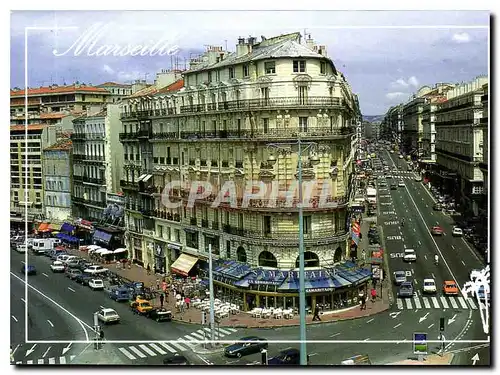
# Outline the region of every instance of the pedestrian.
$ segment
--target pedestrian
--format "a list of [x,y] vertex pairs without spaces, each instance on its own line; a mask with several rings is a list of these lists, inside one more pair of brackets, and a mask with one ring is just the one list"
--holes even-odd
[[376,299],[377,293],[375,288],[374,286],[371,290],[372,303],[374,303]]
[[160,281],[158,278],[156,281],[156,290],[159,291],[160,289]]
[[189,297],[186,297],[184,300],[186,304],[186,308],[189,309],[190,305],[190,301],[191,302]]
[[313,319],[311,320],[316,321],[321,321],[321,319],[319,315],[319,306],[320,305],[316,304],[314,312]]
[[168,303],[169,303],[169,293],[167,289],[166,291],[164,291],[165,298],[165,302]]
[[14,352],[12,348],[12,346],[10,346],[10,361],[11,363],[15,362],[14,356]]
[[[176,293],[175,295],[174,293],[177,302],[180,302],[182,297],[181,298],[181,294],[180,293]],[[175,293],[175,290],[174,291]]]
[[150,275],[151,273],[151,268],[149,264],[147,266],[147,275]]
[[164,295],[162,294],[160,294],[160,307],[163,308],[164,302]]

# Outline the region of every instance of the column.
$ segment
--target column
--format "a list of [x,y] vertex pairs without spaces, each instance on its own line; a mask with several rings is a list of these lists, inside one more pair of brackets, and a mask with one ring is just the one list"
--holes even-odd
[[246,292],[243,292],[243,305],[242,307],[243,311],[248,311],[247,297],[247,296]]

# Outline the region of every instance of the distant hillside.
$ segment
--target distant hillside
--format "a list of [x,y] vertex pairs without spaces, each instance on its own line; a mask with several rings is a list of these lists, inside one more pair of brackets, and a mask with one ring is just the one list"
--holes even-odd
[[383,121],[385,115],[363,115],[363,121],[374,122],[379,121]]

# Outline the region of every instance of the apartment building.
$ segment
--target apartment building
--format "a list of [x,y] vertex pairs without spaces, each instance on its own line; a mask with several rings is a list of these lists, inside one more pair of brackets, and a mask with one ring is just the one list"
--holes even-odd
[[384,124],[385,134],[387,134],[389,140],[394,140],[398,145],[402,144],[403,134],[403,103],[398,105],[390,108],[384,118]]
[[107,82],[96,86],[99,88],[105,89],[111,94],[106,99],[106,103],[119,103],[125,98],[133,93],[132,84],[124,84],[112,82]]
[[42,169],[43,173],[44,199],[44,210],[45,218],[52,222],[58,222],[62,223],[72,217],[72,205],[71,201],[72,181],[72,141],[68,138],[58,139],[56,143],[48,147],[43,150],[43,165]]
[[[21,125],[11,125],[10,130],[10,177],[11,181],[10,200],[11,221],[23,222],[26,220],[33,224],[35,219],[42,219],[44,214],[43,209],[44,196],[42,172],[42,150],[56,142],[56,129],[54,125],[32,124],[27,126]],[[26,218],[26,206],[28,209],[28,215]]]
[[483,106],[482,116],[480,120],[480,128],[482,129],[483,139],[483,160],[479,163],[479,167],[483,174],[483,195],[485,201],[480,208],[487,211],[488,194],[489,186],[489,175],[488,171],[489,161],[489,124],[488,126],[489,118],[489,103],[488,96],[489,98],[488,84],[485,84],[482,86],[483,94],[481,97],[481,101]]
[[418,159],[422,153],[422,148],[423,126],[422,121],[423,107],[425,103],[425,99],[419,95],[422,89],[428,88],[426,87],[420,89],[414,98],[403,106],[402,113],[403,128],[402,135],[402,148],[405,153],[412,155],[414,159]]
[[483,105],[482,98],[484,94],[483,85],[488,82],[488,78],[483,75],[470,82],[459,85],[446,93],[446,101],[440,104],[436,113],[436,145],[437,163],[439,164],[441,181],[456,196],[456,200],[460,203],[463,212],[477,216],[479,207],[484,205],[484,176],[480,166],[484,159],[484,136],[484,130],[481,124],[481,119],[483,115]]
[[[329,186],[328,207],[304,208],[304,226],[306,267],[325,267],[339,262],[349,256],[347,225],[349,186],[356,149],[356,127],[361,119],[358,101],[343,74],[336,69],[324,46],[317,46],[311,38],[303,40],[299,32],[258,41],[254,38],[240,38],[233,54],[211,45],[201,57],[190,60],[190,70],[183,74],[183,87],[167,86],[164,91],[138,96],[124,103],[122,115],[123,131],[121,138],[126,151],[123,187],[127,199],[126,220],[129,233],[128,244],[136,263],[169,269],[172,262],[189,254],[196,259],[207,260],[210,244],[215,258],[239,261],[253,267],[270,267],[281,270],[298,268],[298,192],[291,190],[293,204],[287,208],[280,199],[274,208],[269,205],[270,199],[263,198],[245,207],[241,204],[247,183],[261,180],[270,191],[273,182],[279,186],[280,192],[286,192],[296,183],[298,176],[298,152],[290,142],[316,143],[309,152],[302,153],[303,181],[316,180]],[[213,207],[213,202],[229,180],[235,182],[237,208],[224,204]],[[210,182],[211,193],[190,208],[185,205],[192,188],[196,189],[195,181]],[[182,203],[176,210],[161,203],[166,195],[172,201]],[[172,181],[183,181],[180,187],[164,191],[164,187]],[[320,193],[314,190],[311,200],[318,203]]]

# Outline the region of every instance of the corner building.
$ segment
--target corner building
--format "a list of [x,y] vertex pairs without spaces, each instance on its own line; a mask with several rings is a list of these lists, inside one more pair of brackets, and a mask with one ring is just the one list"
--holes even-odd
[[[287,207],[279,199],[275,207],[269,207],[269,199],[253,200],[246,208],[241,204],[247,183],[261,180],[271,191],[271,183],[277,183],[281,192],[288,191],[298,179],[298,156],[296,146],[286,145],[300,139],[305,143],[316,142],[316,148],[308,153],[302,153],[303,182],[315,180],[320,187],[325,183],[329,186],[328,208],[319,207],[320,191],[314,190],[311,197],[312,207],[304,209],[304,228],[306,268],[310,270],[334,266],[347,258],[349,234],[347,229],[349,185],[355,151],[355,126],[360,117],[358,101],[345,78],[328,58],[325,46],[316,46],[310,37],[304,42],[298,32],[259,41],[254,38],[239,39],[235,52],[229,53],[218,47],[209,47],[205,54],[190,61],[190,70],[183,73],[183,88],[177,83],[127,100],[122,112],[123,133],[119,137],[131,152],[125,156],[126,164],[132,155],[133,168],[125,168],[122,186],[126,195],[129,238],[129,246],[137,263],[188,275],[190,268],[179,270],[174,261],[187,254],[202,261],[208,259],[209,243],[217,263],[235,261],[266,270],[293,271],[297,269],[299,253],[298,190],[293,197],[293,206]],[[238,207],[232,208],[227,204],[211,207],[226,181],[233,181],[236,187]],[[211,195],[197,201],[193,208],[187,207],[187,199],[195,181],[208,181],[212,187]],[[273,299],[281,296],[277,283],[257,286],[255,294],[267,295],[265,305],[279,304]],[[162,204],[162,194],[168,194],[170,201],[182,203],[179,208],[170,209]],[[216,284],[225,285],[236,293],[245,286],[219,279]],[[183,181],[180,187],[164,192],[164,187],[172,181]],[[278,149],[270,147],[271,143],[281,145]]]

